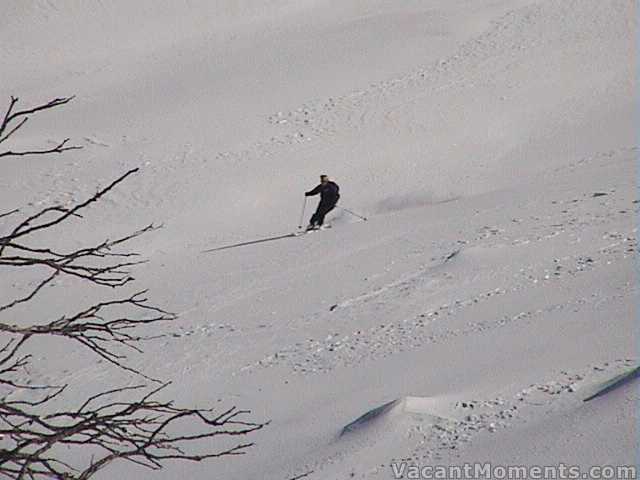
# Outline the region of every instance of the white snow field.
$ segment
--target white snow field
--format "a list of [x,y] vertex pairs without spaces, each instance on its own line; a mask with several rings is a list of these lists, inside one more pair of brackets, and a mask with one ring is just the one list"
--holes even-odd
[[[424,466],[490,462],[497,465],[635,465],[637,379],[584,403],[602,383],[637,365],[636,162],[638,157],[636,4],[634,0],[6,0],[0,6],[0,107],[16,94],[25,106],[65,95],[77,95],[69,105],[36,116],[11,146],[42,145],[68,137],[85,149],[59,155],[2,159],[0,211],[23,207],[25,213],[50,204],[82,200],[132,167],[142,168],[64,233],[72,246],[129,232],[154,221],[165,226],[131,243],[149,262],[137,268],[132,291],[148,287],[151,301],[180,315],[174,323],[154,329],[168,335],[145,345],[145,355],[130,355],[129,363],[150,375],[175,381],[166,393],[183,405],[251,408],[253,420],[270,420],[246,455],[198,463],[171,463],[157,473],[123,461],[99,475],[105,479],[391,479],[398,462]],[[35,378],[76,385],[67,396],[141,382],[76,347],[59,342],[35,353]],[[320,173],[327,173],[341,186],[341,205],[369,218],[366,223],[338,208],[327,217],[334,228],[308,235],[208,253],[203,250],[295,231],[305,192],[315,186]],[[32,304],[42,315],[66,311],[102,293],[61,282]],[[3,269],[0,291],[17,286]]]

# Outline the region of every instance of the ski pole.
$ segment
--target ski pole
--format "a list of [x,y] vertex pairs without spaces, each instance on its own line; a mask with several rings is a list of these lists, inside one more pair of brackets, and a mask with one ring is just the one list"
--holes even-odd
[[367,218],[356,213],[346,208],[339,206],[337,207],[365,221],[367,221]]
[[305,196],[299,223],[298,228],[302,228],[302,224],[304,220],[304,214],[306,209],[307,197]]

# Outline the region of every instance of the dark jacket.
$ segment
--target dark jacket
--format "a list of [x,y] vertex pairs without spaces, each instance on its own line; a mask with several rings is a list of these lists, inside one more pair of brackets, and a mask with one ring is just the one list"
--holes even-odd
[[326,204],[336,204],[340,198],[339,191],[339,187],[334,181],[330,181],[325,184],[320,184],[312,190],[305,193],[305,196],[312,196],[320,194],[321,198],[321,203]]

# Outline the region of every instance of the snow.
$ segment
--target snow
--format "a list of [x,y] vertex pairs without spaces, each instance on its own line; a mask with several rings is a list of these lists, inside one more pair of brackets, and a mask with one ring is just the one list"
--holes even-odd
[[[154,221],[165,226],[131,244],[150,261],[136,270],[136,287],[149,287],[152,301],[180,315],[164,337],[145,346],[145,356],[131,356],[131,363],[152,376],[174,380],[169,392],[179,403],[203,406],[217,402],[252,409],[255,420],[272,420],[248,455],[198,464],[170,464],[159,473],[120,463],[101,478],[165,478],[286,479],[312,471],[308,479],[391,479],[394,459],[443,464],[485,461],[506,464],[634,464],[636,380],[585,404],[582,400],[598,385],[636,365],[636,160],[638,155],[635,44],[637,13],[632,0],[370,0],[228,0],[136,1],[8,0],[0,22],[1,100],[15,94],[27,105],[63,95],[77,95],[72,104],[34,118],[16,145],[41,145],[68,137],[86,148],[59,156],[4,159],[0,187],[2,210],[83,199],[133,166],[142,170],[74,225],[70,242],[75,245],[128,232]],[[338,209],[327,216],[334,228],[309,235],[205,253],[211,248],[289,233],[296,229],[305,190],[314,186],[320,173],[327,173],[341,185],[341,205],[369,218],[366,223]],[[73,394],[137,381],[85,354],[54,342],[50,361],[35,363],[41,378],[79,383]],[[81,289],[57,288],[34,305],[41,313],[61,311],[96,294]],[[371,410],[394,401],[405,406],[384,417],[384,428],[366,428],[340,438],[341,429]],[[9,272],[0,272],[0,291],[13,285]]]

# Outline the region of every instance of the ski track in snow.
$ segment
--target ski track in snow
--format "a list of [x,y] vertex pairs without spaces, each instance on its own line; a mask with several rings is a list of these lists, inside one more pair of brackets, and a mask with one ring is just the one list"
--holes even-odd
[[[358,330],[347,331],[339,325],[349,326],[351,317],[374,315],[378,318],[382,312],[388,311],[387,317],[393,318],[393,304],[413,299],[419,305],[419,298],[453,283],[463,281],[473,284],[477,279],[452,278],[443,262],[372,291],[343,301],[333,306],[330,312],[319,313],[301,321],[318,323],[326,320],[342,332],[328,331],[326,338],[309,338],[273,353],[251,365],[243,367],[243,372],[283,365],[297,373],[323,373],[341,366],[347,366],[433,343],[440,343],[461,335],[470,335],[490,329],[503,327],[514,321],[535,321],[535,318],[562,309],[594,308],[618,298],[631,298],[635,292],[633,285],[620,285],[618,294],[611,297],[603,297],[596,293],[489,320],[470,322],[464,328],[448,329],[449,319],[484,302],[502,302],[506,305],[519,303],[498,298],[539,289],[557,289],[565,280],[589,273],[594,274],[599,270],[617,262],[628,262],[637,252],[636,228],[621,231],[611,230],[607,227],[623,219],[631,225],[631,216],[638,213],[638,206],[626,201],[627,196],[610,192],[586,192],[562,201],[550,200],[550,207],[556,210],[544,218],[515,219],[499,227],[489,226],[480,229],[472,240],[460,241],[464,246],[460,254],[452,258],[451,262],[464,262],[468,251],[507,247],[526,248],[540,243],[560,239],[579,248],[580,237],[584,229],[601,229],[602,246],[583,246],[579,253],[541,260],[520,266],[519,270],[506,273],[512,280],[506,285],[481,291],[470,297],[450,297],[448,302],[408,317]],[[534,223],[526,226],[527,236],[519,235],[523,222]],[[496,276],[497,272],[483,273],[487,277]],[[582,204],[587,210],[579,211]]]

